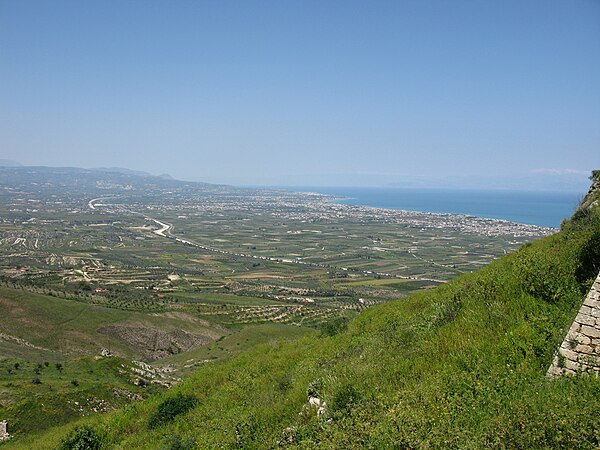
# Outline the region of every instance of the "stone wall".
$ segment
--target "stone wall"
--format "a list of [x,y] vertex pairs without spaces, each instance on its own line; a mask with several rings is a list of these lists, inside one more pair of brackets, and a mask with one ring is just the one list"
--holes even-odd
[[600,274],[599,274],[583,303],[568,333],[556,354],[546,375],[553,376],[586,372],[600,375]]

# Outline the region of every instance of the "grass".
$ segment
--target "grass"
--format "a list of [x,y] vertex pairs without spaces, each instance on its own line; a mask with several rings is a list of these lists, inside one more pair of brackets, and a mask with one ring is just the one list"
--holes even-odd
[[2,394],[0,405],[0,414],[4,420],[8,420],[10,431],[17,439],[22,436],[43,431],[86,416],[108,411],[126,405],[134,399],[141,399],[160,390],[155,387],[141,388],[130,383],[134,375],[130,370],[131,364],[126,360],[118,358],[88,358],[64,360],[53,360],[36,363],[22,359],[11,358],[0,360],[0,390]]
[[216,341],[200,348],[166,358],[160,361],[160,365],[171,364],[183,368],[182,372],[193,370],[204,364],[224,361],[249,350],[259,345],[280,341],[288,340],[292,341],[306,335],[316,333],[309,328],[275,323],[267,323],[258,325],[247,326],[234,333],[224,336]]
[[[365,310],[349,323],[347,329],[329,337],[312,333],[292,342],[275,341],[256,346],[221,363],[204,365],[174,389],[105,416],[83,421],[101,433],[105,448],[157,448],[175,435],[199,448],[452,448],[469,449],[492,448],[539,448],[592,449],[600,446],[600,378],[583,375],[552,380],[544,375],[598,269],[600,250],[595,244],[600,236],[600,216],[596,215],[581,223],[566,223],[560,233],[531,244],[473,274],[465,275],[433,290]],[[197,396],[197,406],[154,429],[147,424],[165,401],[179,394]],[[54,448],[72,427],[7,443],[6,448]],[[306,405],[309,385],[311,393],[330,405],[322,416]]]
[[[48,350],[40,350],[33,347],[19,346],[22,356],[35,360],[48,351],[68,355],[86,355],[99,353],[103,347],[127,357],[140,357],[140,349],[135,343],[122,341],[115,336],[98,331],[110,325],[132,325],[167,331],[180,329],[192,332],[201,332],[216,338],[225,334],[224,330],[208,323],[199,323],[184,315],[174,315],[167,313],[147,314],[110,308],[8,288],[0,288],[0,313],[5,319],[0,327],[0,332],[22,339],[33,345]],[[13,341],[9,341],[4,346],[5,351]],[[13,352],[4,356],[13,356]]]

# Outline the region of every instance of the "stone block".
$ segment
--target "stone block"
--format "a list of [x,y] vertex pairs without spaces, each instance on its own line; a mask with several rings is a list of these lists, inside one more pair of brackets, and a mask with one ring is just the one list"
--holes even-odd
[[[563,345],[566,341],[567,343],[569,342],[577,340],[578,341],[581,335],[578,331],[574,331],[573,328],[575,327],[571,327],[571,328],[567,334],[563,342]],[[577,324],[577,329],[581,326]]]
[[579,335],[576,339],[577,339],[578,344],[585,345],[589,345],[592,343],[592,339],[588,337],[583,335]]
[[560,353],[567,359],[565,360],[577,361],[579,354],[576,352],[567,348],[561,347],[560,349]]
[[581,353],[588,355],[592,354],[594,351],[594,350],[591,346],[585,345],[580,345],[582,344],[578,345],[574,348],[575,353],[576,352]]
[[591,338],[600,338],[600,328],[593,327],[585,325],[581,325],[581,333]]
[[571,370],[576,372],[581,370],[581,366],[579,363],[566,359],[564,364],[566,369]]
[[578,314],[575,320],[577,323],[594,327],[596,324],[596,318],[586,314],[580,314],[582,313]]
[[575,345],[572,344],[573,341],[565,339],[559,348],[559,353],[565,357],[567,357],[568,352],[572,351]]
[[553,364],[552,364],[548,370],[547,375],[548,376],[559,376],[563,374],[564,373],[563,369],[559,368],[557,365]]
[[590,297],[587,297],[584,302],[583,305],[587,306],[591,308],[599,308],[600,306],[600,301],[597,300]]

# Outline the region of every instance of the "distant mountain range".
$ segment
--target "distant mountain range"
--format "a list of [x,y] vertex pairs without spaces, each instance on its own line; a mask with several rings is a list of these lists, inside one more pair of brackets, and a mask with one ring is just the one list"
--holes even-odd
[[162,198],[175,195],[187,196],[225,193],[234,194],[241,190],[233,187],[197,182],[179,181],[167,176],[156,176],[143,172],[117,168],[107,168],[87,169],[68,167],[20,166],[0,166],[0,187],[5,187],[12,190],[32,192],[59,190],[82,196],[101,196],[122,194],[127,192],[129,196],[138,196]]
[[19,162],[7,159],[0,159],[0,167],[19,167],[23,165],[19,163]]
[[[289,187],[322,186],[384,187],[413,188],[461,189],[484,190],[497,190],[510,189],[514,190],[553,191],[585,192],[589,184],[589,174],[584,171],[548,169],[542,169],[528,173],[522,173],[508,176],[492,175],[448,175],[436,177],[432,175],[428,176],[413,175],[394,180],[393,175],[356,174],[351,177],[352,183],[348,183],[348,177],[339,175],[335,176],[323,174],[317,175],[302,175],[298,174],[282,179],[272,180],[261,185],[268,186],[285,186]],[[119,167],[101,167],[78,170],[117,174],[147,178],[159,178],[165,180],[177,180],[169,174],[153,175],[148,172]],[[25,166],[17,161],[6,159],[0,159],[0,167],[35,167],[39,168],[44,166]],[[234,185],[260,186],[260,183],[253,182],[249,183],[240,178]],[[189,182],[179,181],[183,183],[197,183],[208,184],[201,182]]]
[[119,173],[127,175],[146,176],[154,176],[147,172],[129,169],[125,168],[115,167],[101,167],[99,168],[92,168],[89,170],[98,170],[96,171],[106,172]]

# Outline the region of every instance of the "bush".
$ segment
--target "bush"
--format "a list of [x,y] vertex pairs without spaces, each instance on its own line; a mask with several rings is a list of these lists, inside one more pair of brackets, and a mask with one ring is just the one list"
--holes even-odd
[[190,450],[194,448],[196,443],[193,438],[189,437],[183,437],[177,433],[170,436],[165,440],[165,444],[163,445],[162,450]]
[[588,237],[582,246],[579,254],[580,266],[577,268],[576,273],[577,280],[582,284],[586,285],[586,289],[590,287],[591,284],[598,274],[600,270],[600,229],[597,229],[588,235]]
[[[567,240],[554,237],[552,241],[548,241],[543,251],[528,251],[529,247],[518,252],[514,271],[515,275],[522,283],[527,293],[548,303],[556,304],[570,292],[578,292],[581,288],[575,284],[574,274],[576,267],[573,259],[577,256],[570,253],[575,253],[580,243],[573,239]],[[566,245],[570,247],[565,249]]]
[[101,449],[102,445],[102,438],[98,432],[88,426],[77,427],[62,440],[57,450],[94,450]]
[[156,412],[151,416],[148,424],[149,428],[155,428],[165,423],[172,421],[177,416],[185,413],[196,406],[199,400],[193,395],[184,395],[178,392],[178,394],[163,401],[158,407]]
[[345,317],[337,317],[327,321],[321,326],[321,330],[322,334],[328,336],[332,336],[346,330],[348,325],[349,319]]
[[341,412],[349,409],[360,401],[361,397],[360,393],[356,390],[352,384],[348,383],[338,389],[335,393],[332,400],[331,405],[331,409],[335,412]]

